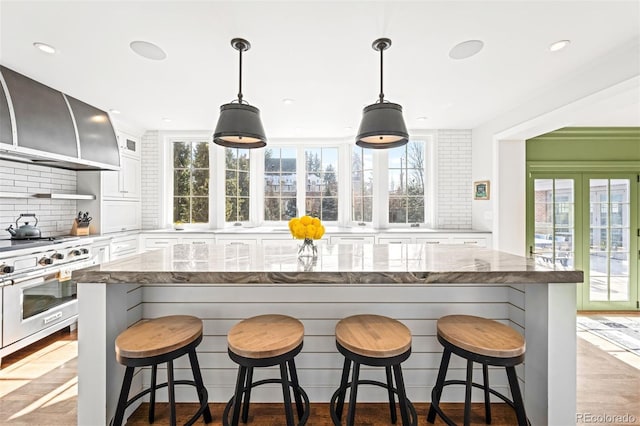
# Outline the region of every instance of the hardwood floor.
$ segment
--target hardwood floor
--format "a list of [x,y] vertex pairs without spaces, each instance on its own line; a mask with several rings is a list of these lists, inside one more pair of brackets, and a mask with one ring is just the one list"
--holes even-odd
[[[77,413],[76,408],[77,382],[76,372],[77,350],[76,334],[62,331],[3,359],[0,371],[0,424],[15,425],[71,426],[76,424]],[[612,416],[633,416],[636,424],[640,422],[640,358],[634,354],[623,362],[615,351],[607,342],[578,337],[578,392],[577,399],[578,425],[592,423],[595,416],[607,415],[609,420],[615,420]],[[250,426],[274,426],[283,424],[282,406],[278,404],[254,404],[250,413]],[[375,426],[390,425],[387,404],[363,404],[358,406],[357,424],[363,426]],[[332,424],[329,417],[327,404],[312,403],[309,426],[328,426]],[[493,404],[493,425],[511,426],[515,423],[511,411],[502,404]],[[142,406],[129,420],[128,425],[147,425],[146,406]],[[183,422],[194,412],[195,404],[178,404],[178,423]],[[443,404],[443,408],[452,414],[454,421],[462,421],[462,404]],[[156,409],[156,425],[167,424],[168,408],[167,404],[160,404]],[[419,414],[419,426],[426,425],[425,415],[428,409],[428,403],[416,403],[416,408]],[[211,404],[214,420],[211,425],[221,425],[220,418],[224,404]],[[473,424],[484,424],[482,404],[476,404],[473,413]],[[607,425],[632,423],[621,417],[620,421],[599,422]]]

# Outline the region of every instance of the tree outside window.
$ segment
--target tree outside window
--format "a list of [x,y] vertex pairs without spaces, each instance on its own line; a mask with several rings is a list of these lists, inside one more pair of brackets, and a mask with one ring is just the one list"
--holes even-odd
[[356,222],[372,222],[373,198],[373,155],[371,149],[365,149],[354,145],[352,153],[352,220]]
[[421,141],[411,141],[406,145],[388,150],[389,208],[389,223],[423,223],[425,219],[425,144]]
[[173,221],[187,223],[208,223],[209,219],[209,144],[205,141],[175,141],[173,145]]
[[249,155],[249,150],[245,149],[229,148],[225,148],[225,222],[244,222],[249,221],[250,174],[249,169],[250,162]]
[[317,217],[324,221],[337,221],[338,217],[338,182],[337,178],[338,162],[338,148],[323,148],[305,149],[305,202],[306,214]]
[[265,196],[264,213],[264,217],[265,221],[285,221],[297,216],[296,198],[297,192],[296,148],[269,148],[264,150],[264,192]]

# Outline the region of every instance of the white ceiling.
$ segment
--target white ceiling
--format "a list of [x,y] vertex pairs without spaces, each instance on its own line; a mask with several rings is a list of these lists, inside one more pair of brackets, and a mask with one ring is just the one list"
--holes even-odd
[[[119,119],[141,129],[214,129],[220,105],[234,99],[237,92],[238,54],[229,44],[234,36],[248,39],[253,47],[245,54],[243,92],[247,101],[260,108],[268,137],[326,137],[354,135],[364,106],[375,101],[379,90],[379,54],[370,47],[375,38],[391,37],[393,44],[385,53],[385,99],[402,104],[408,128],[473,128],[522,103],[546,87],[640,36],[640,1],[440,1],[380,2],[358,1],[196,1],[0,1],[0,6],[0,63],[102,109],[119,109]],[[154,62],[132,53],[128,44],[136,39],[152,42],[166,50],[167,60]],[[472,39],[484,40],[484,50],[467,60],[451,60],[447,54],[455,44]],[[608,117],[597,116],[598,125],[640,125],[637,107],[626,107]],[[55,55],[48,55],[31,46],[36,41],[48,43],[59,49]],[[559,52],[549,52],[548,45],[560,39],[571,39],[571,46]],[[285,97],[296,100],[292,105],[282,104]],[[171,123],[162,122],[164,116],[172,119]],[[422,116],[430,117],[425,121],[415,120]]]

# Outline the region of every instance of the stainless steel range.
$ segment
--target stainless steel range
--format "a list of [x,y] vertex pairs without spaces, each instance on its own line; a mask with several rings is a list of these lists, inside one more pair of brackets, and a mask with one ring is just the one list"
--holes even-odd
[[89,241],[74,237],[57,237],[22,240],[0,240],[0,285],[2,289],[2,321],[0,359],[5,356],[69,325],[75,326],[77,319],[77,297],[76,282],[71,279],[71,271],[89,266],[94,263]]

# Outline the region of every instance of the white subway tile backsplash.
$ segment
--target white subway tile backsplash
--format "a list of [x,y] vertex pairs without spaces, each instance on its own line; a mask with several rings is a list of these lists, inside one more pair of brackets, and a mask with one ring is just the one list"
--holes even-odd
[[[77,212],[76,201],[72,200],[60,200],[44,198],[0,198],[0,237],[10,224],[14,224],[21,213],[35,213],[38,220],[38,226],[43,236],[51,236],[68,234],[70,230]],[[57,169],[44,166],[0,160],[0,191],[26,193],[51,193],[52,191],[70,193],[76,192],[76,171]],[[56,221],[66,221],[69,225],[68,229],[61,231],[57,230]]]
[[471,228],[471,210],[472,192],[471,188],[472,136],[471,130],[461,129],[442,129],[437,131],[437,168],[438,172],[437,179],[437,212],[436,223],[440,228],[453,229],[464,229]]

